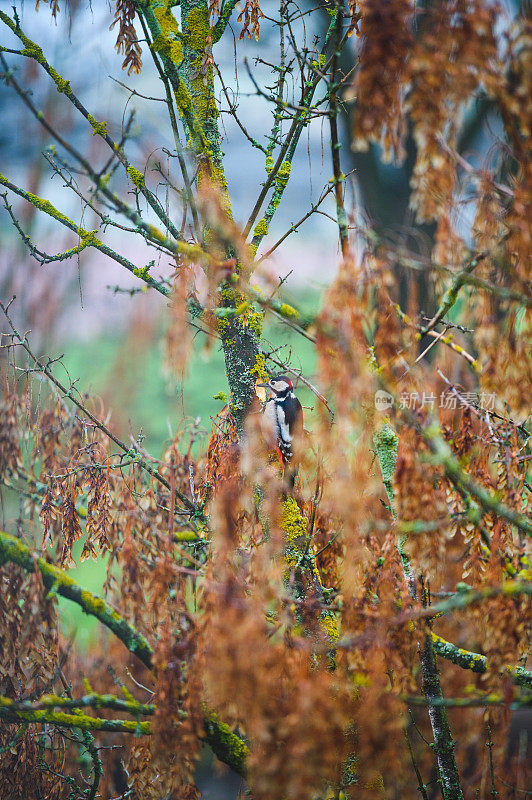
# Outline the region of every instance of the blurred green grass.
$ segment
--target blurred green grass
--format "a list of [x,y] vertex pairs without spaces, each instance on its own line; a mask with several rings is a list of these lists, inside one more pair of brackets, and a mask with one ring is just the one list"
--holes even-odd
[[[201,428],[210,433],[213,417],[221,410],[223,403],[212,396],[221,391],[229,394],[222,351],[218,340],[206,350],[204,334],[198,334],[193,343],[192,355],[183,381],[178,381],[168,373],[164,365],[163,328],[138,335],[138,326],[134,325],[130,330],[115,337],[104,334],[90,341],[74,341],[67,346],[62,360],[71,379],[79,378],[77,385],[79,390],[102,398],[106,411],[112,411],[111,422],[128,442],[130,434],[141,435],[143,445],[153,456],[159,456],[166,440],[187,420],[201,419]],[[270,316],[265,319],[262,347],[268,352],[280,347],[276,357],[280,360],[288,359],[292,367],[301,369],[306,376],[312,376],[315,368],[314,344]],[[318,308],[320,293],[308,290],[295,298],[296,305],[306,314]],[[315,398],[304,385],[299,384],[297,393],[303,403],[312,406]]]
[[[220,391],[229,394],[222,351],[217,341],[207,351],[202,333],[195,338],[189,366],[183,381],[176,381],[164,367],[163,326],[144,326],[134,323],[129,329],[114,336],[107,333],[86,341],[73,341],[60,347],[66,351],[62,360],[71,380],[78,378],[77,388],[102,399],[106,411],[112,410],[111,425],[116,427],[124,440],[129,443],[131,432],[152,456],[159,457],[170,437],[179,427],[190,423],[199,416],[205,445],[212,426],[212,420],[224,405],[212,397]],[[312,380],[315,369],[314,344],[268,314],[265,319],[262,346],[267,353],[279,347],[276,357],[282,361],[288,359],[291,366],[302,370],[305,376]],[[60,599],[60,610],[65,634],[73,636],[79,648],[88,649],[100,629],[95,619],[86,616],[76,604]],[[83,542],[78,542],[73,555],[78,565],[68,573],[91,592],[101,595],[106,573],[106,560],[78,562]],[[290,299],[305,314],[316,312],[320,301],[320,292],[307,290]],[[301,382],[296,390],[309,418],[317,399]]]

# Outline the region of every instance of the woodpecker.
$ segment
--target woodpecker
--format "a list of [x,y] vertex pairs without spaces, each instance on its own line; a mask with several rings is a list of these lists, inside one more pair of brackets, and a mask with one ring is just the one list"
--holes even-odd
[[301,438],[303,430],[303,411],[300,403],[293,391],[292,381],[284,375],[278,375],[271,378],[268,383],[257,384],[271,391],[271,396],[267,399],[263,414],[261,427],[267,442],[279,452],[283,465],[286,466],[292,459],[294,455],[293,444],[294,438],[296,442],[296,449]]

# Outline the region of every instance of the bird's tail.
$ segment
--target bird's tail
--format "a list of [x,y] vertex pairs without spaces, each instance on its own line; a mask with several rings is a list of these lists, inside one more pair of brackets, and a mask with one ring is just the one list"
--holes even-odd
[[299,470],[297,466],[290,466],[286,465],[284,472],[285,480],[290,491],[293,490],[298,474]]

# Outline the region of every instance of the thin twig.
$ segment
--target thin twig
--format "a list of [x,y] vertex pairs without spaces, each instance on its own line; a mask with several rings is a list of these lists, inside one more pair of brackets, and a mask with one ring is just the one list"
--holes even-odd
[[[10,326],[21,345],[41,372],[60,390],[64,397],[69,398],[91,421],[101,431],[123,451],[128,454],[138,454],[129,447],[119,438],[102,422],[89,411],[84,404],[73,395],[72,388],[68,389],[55,377],[47,365],[43,364],[30,348],[25,337],[19,334],[10,317],[6,306],[0,300],[0,307],[7,319]],[[145,458],[140,458],[138,464],[149,474],[170,490],[170,483],[156,470],[147,463]],[[176,494],[187,509],[194,515],[198,513],[196,506],[182,493],[176,490]]]

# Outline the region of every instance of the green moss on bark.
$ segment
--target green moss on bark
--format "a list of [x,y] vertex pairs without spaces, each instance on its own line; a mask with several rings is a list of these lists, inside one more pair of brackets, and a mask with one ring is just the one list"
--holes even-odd
[[392,481],[397,462],[398,440],[397,434],[389,424],[385,423],[377,432],[374,437],[374,443],[381,470],[383,481],[391,506],[394,517],[395,513],[393,506],[394,500]]

